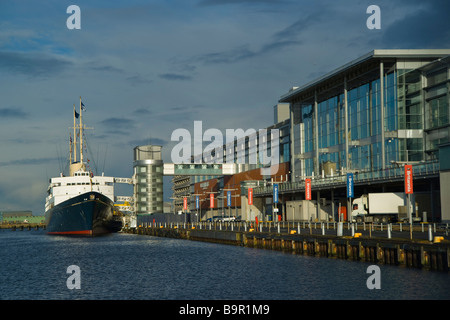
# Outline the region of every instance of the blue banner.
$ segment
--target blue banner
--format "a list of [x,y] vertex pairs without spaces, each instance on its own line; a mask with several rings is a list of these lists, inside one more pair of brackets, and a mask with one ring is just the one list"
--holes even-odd
[[347,176],[347,198],[354,198],[354,184],[353,173],[348,173]]
[[278,203],[278,184],[274,184],[273,187],[273,203]]
[[227,206],[231,206],[231,191],[227,191]]
[[196,209],[199,209],[199,196],[196,196]]

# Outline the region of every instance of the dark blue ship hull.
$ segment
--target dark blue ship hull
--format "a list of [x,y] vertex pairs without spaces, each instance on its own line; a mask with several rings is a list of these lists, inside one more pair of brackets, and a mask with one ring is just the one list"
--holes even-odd
[[114,204],[112,200],[105,196],[97,192],[88,192],[74,197],[59,204],[46,212],[46,229],[48,234],[84,235],[99,235],[119,231],[121,228],[121,223],[114,219]]

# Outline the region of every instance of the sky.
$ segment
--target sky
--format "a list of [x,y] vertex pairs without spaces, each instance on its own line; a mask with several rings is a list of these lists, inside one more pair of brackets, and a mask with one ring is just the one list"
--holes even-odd
[[[375,49],[405,49],[450,48],[450,0],[419,1],[281,0],[147,0],[93,1],[80,0],[62,1],[0,0],[0,210],[32,210],[34,215],[43,215],[48,180],[65,170],[69,155],[69,136],[73,122],[73,104],[79,105],[80,96],[87,110],[83,114],[84,125],[93,129],[86,131],[89,147],[90,168],[97,173],[117,177],[131,177],[133,172],[133,147],[140,145],[155,144],[163,146],[163,161],[171,163],[171,150],[179,141],[171,141],[172,132],[180,127],[193,132],[194,121],[202,121],[204,129],[263,129],[273,124],[273,109],[280,97],[293,87],[305,84]],[[372,13],[365,12],[371,4],[380,7],[380,29],[369,29],[366,22]],[[80,29],[69,29],[66,22],[74,17],[66,8],[76,4],[80,9]],[[164,197],[167,201],[171,195],[170,176],[164,179]],[[130,187],[117,185],[116,195],[131,195]]]

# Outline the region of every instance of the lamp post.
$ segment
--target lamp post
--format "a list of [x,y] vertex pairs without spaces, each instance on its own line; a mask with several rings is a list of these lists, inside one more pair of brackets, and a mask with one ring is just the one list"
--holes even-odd
[[[212,189],[209,193],[210,197],[209,196],[210,202],[210,207],[212,216],[214,211],[213,208],[214,210],[214,203],[215,199],[214,198],[214,194],[218,194],[220,192],[218,191],[212,191]],[[212,199],[211,197],[212,195]]]
[[195,196],[196,212],[197,210],[196,216],[197,214],[197,223],[198,223],[200,218],[199,215],[200,200],[199,197],[203,194],[197,194],[193,193],[195,194],[191,194],[191,196]]
[[391,161],[392,164],[397,164],[398,166],[403,165],[404,167],[404,182],[405,192],[407,200],[407,214],[409,219],[410,227],[410,239],[412,239],[412,227],[413,223],[411,207],[411,194],[413,194],[413,169],[412,165],[415,164],[420,163],[424,163],[425,161],[423,160],[421,161]]
[[[227,201],[227,205],[229,208],[229,218],[231,218],[231,206],[232,202],[231,200],[233,196],[231,194],[232,191],[236,191],[238,189],[234,188],[232,189],[223,189],[224,193],[226,190],[227,194],[227,197],[226,195]],[[225,195],[224,196],[225,198]]]

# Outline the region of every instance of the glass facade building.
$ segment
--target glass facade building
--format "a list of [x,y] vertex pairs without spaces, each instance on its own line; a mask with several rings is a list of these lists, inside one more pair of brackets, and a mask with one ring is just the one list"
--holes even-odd
[[[413,214],[427,216],[428,221],[441,221],[450,219],[450,211],[442,206],[442,173],[439,169],[442,146],[450,144],[450,49],[424,50],[375,50],[301,87],[294,87],[281,97],[274,109],[274,125],[267,128],[267,135],[257,135],[257,141],[267,141],[267,150],[271,147],[270,129],[279,129],[279,164],[285,164],[282,176],[244,176],[248,172],[265,167],[264,155],[266,150],[255,148],[252,134],[234,141],[216,153],[209,154],[203,161],[209,163],[226,162],[227,156],[240,165],[236,176],[241,180],[257,180],[264,183],[254,187],[253,196],[261,201],[254,205],[264,218],[272,205],[273,189],[272,182],[277,181],[279,195],[278,214],[287,220],[287,203],[305,199],[305,178],[312,178],[311,187],[312,200],[317,203],[315,218],[322,219],[321,206],[329,210],[326,219],[335,219],[338,208],[346,207],[347,211],[352,209],[346,191],[346,173],[354,173],[354,198],[369,193],[392,192],[404,193],[404,164],[412,164],[414,175]],[[177,210],[182,206],[181,197],[189,196],[189,208],[193,213],[197,208],[193,195],[214,191],[224,207],[225,190],[239,188],[238,184],[225,179],[221,176],[193,176],[189,179],[179,176],[174,178],[174,197]],[[450,182],[450,171],[445,179]],[[228,155],[230,148],[234,152]]]
[[444,58],[450,54],[450,50],[376,50],[301,88],[294,88],[287,94],[282,97],[280,102],[291,103],[291,121],[293,141],[292,148],[292,168],[295,178],[326,175],[349,172],[374,172],[395,166],[401,162],[437,161],[439,144],[449,141],[449,67]]

